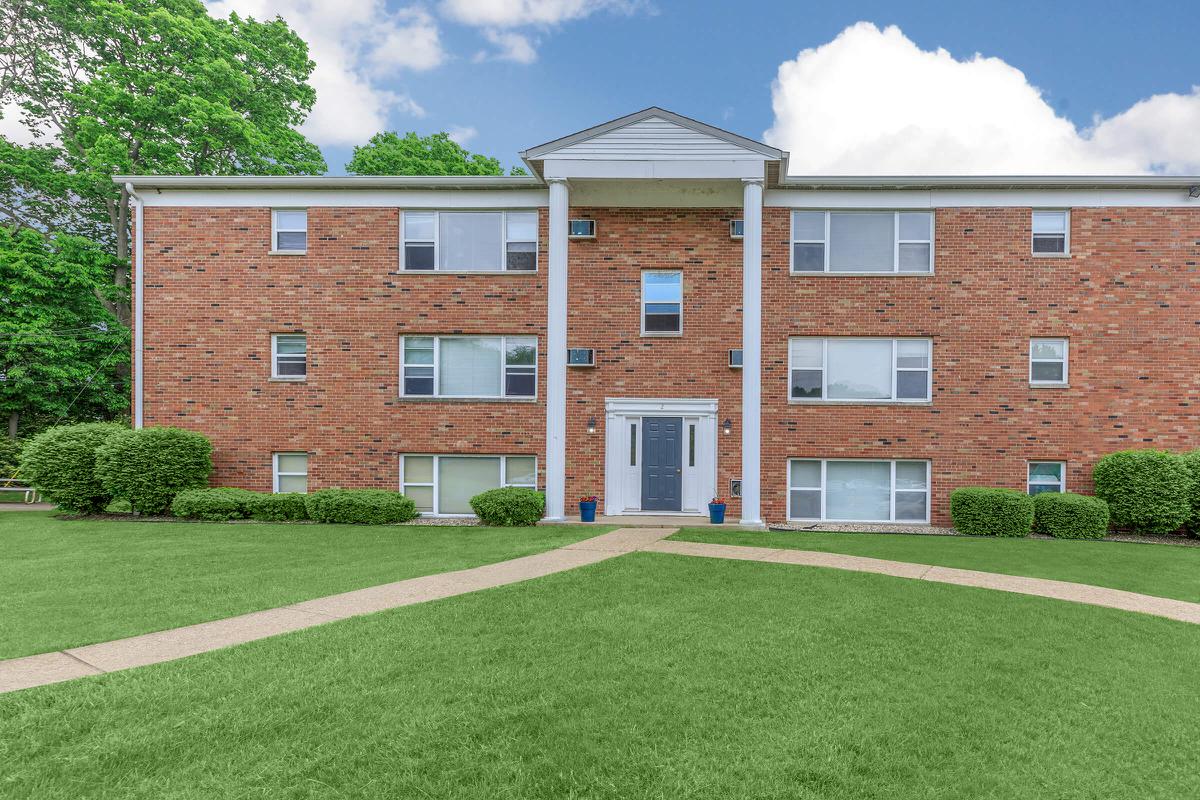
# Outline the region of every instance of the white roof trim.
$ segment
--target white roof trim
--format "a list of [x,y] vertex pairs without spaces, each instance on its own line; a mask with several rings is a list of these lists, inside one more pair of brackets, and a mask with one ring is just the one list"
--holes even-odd
[[1000,189],[1061,188],[1094,189],[1135,188],[1177,188],[1186,189],[1200,185],[1200,176],[1143,175],[1139,176],[1097,176],[1093,175],[1061,176],[1016,175],[954,176],[801,176],[789,175],[780,179],[779,188],[814,189],[932,189],[947,188],[960,189],[977,188]]
[[321,189],[544,189],[544,182],[536,176],[175,176],[153,175],[118,175],[113,177],[114,182],[120,184],[131,183],[135,188],[150,189],[278,189],[282,190]]

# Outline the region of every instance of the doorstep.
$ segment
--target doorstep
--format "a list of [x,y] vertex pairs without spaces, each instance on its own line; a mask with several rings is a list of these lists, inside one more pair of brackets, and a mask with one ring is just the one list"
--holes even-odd
[[[675,528],[690,527],[722,527],[737,528],[742,527],[735,522],[727,522],[723,525],[717,526],[710,522],[707,515],[672,514],[662,515],[637,514],[625,515],[606,515],[596,514],[594,525],[613,525],[630,528],[652,528],[671,527]],[[579,515],[567,516],[562,524],[594,524],[592,523],[581,523]]]

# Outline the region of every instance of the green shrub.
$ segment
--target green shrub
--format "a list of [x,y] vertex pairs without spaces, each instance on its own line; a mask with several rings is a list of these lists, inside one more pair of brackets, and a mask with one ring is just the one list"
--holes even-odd
[[1192,484],[1190,496],[1191,514],[1185,526],[1188,535],[1194,538],[1200,538],[1200,450],[1194,450],[1180,455],[1182,462],[1189,472],[1192,478]]
[[542,518],[545,508],[545,499],[542,493],[532,489],[511,487],[488,490],[476,495],[470,499],[470,505],[480,519],[487,525],[500,526],[523,526],[534,525]]
[[0,479],[14,477],[20,461],[21,445],[18,440],[0,437]]
[[1027,536],[1031,531],[1034,519],[1034,507],[1032,498],[1020,491],[1003,488],[967,487],[952,491],[950,499],[950,511],[954,526],[961,533],[980,536],[1021,537]]
[[168,510],[175,495],[185,490],[205,488],[211,468],[211,443],[200,433],[170,427],[154,427],[125,431],[110,438],[97,450],[95,473],[110,496],[128,499],[134,510],[141,513],[158,514]]
[[333,523],[387,524],[406,522],[416,518],[417,514],[414,502],[399,492],[376,489],[342,489],[332,488],[318,491],[305,495],[305,507],[309,518],[318,522]]
[[238,488],[206,488],[185,490],[178,493],[170,505],[171,511],[175,516],[213,521],[223,521],[235,519],[243,519],[249,516],[249,508],[260,493]]
[[1101,458],[1094,468],[1093,475],[1096,496],[1107,502],[1113,525],[1143,533],[1164,534],[1178,530],[1192,515],[1193,478],[1182,457],[1167,452],[1147,449],[1115,452]]
[[114,497],[96,476],[95,467],[98,449],[108,441],[129,432],[124,426],[113,423],[83,423],[49,428],[28,440],[22,450],[20,469],[20,476],[35,486],[45,499],[68,511],[83,513],[101,512]]
[[307,496],[302,493],[279,493],[277,494],[258,494],[248,503],[248,512],[252,519],[275,522],[308,520],[308,515],[305,502]]
[[1109,513],[1107,504],[1099,498],[1071,493],[1043,492],[1033,496],[1035,528],[1038,532],[1062,539],[1101,539],[1108,533]]

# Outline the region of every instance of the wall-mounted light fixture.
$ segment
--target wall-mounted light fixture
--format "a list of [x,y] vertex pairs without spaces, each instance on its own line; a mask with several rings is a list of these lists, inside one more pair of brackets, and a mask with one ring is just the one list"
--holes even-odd
[[596,431],[596,427],[597,423],[594,417],[588,419],[586,426],[586,430],[588,434],[594,434]]
[[727,418],[723,421],[722,430],[723,435],[730,435],[732,428],[732,424],[731,419]]

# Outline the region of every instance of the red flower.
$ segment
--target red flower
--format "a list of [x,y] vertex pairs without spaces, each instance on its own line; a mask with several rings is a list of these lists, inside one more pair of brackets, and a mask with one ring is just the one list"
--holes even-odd
[[726,504],[725,500],[718,497],[714,497],[710,502],[710,504],[722,505]]
[[586,496],[580,497],[579,502],[583,503],[592,502],[598,502],[598,497],[594,495]]

